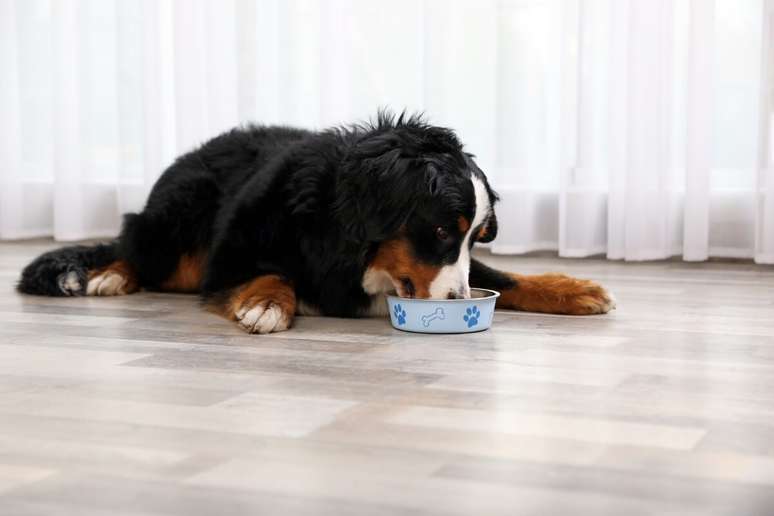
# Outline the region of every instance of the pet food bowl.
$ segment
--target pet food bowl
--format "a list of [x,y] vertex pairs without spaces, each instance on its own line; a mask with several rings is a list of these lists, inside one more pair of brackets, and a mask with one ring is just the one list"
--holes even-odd
[[500,294],[496,291],[484,289],[471,289],[471,298],[446,300],[436,299],[422,299],[404,298],[391,295],[386,296],[392,325],[397,329],[410,332],[431,333],[465,333],[482,331],[487,329],[491,326],[496,300]]

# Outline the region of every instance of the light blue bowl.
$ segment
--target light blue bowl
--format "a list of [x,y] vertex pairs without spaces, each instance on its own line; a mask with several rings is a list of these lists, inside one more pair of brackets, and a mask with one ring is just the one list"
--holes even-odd
[[496,291],[484,289],[471,289],[471,299],[463,299],[444,300],[434,299],[414,299],[388,295],[387,300],[392,325],[397,329],[405,331],[427,333],[463,333],[483,331],[491,326],[496,300],[500,294]]

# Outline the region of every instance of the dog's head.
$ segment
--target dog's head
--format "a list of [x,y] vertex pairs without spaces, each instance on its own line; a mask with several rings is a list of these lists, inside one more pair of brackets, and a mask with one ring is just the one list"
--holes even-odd
[[497,234],[497,222],[493,208],[497,198],[486,178],[451,130],[428,125],[416,117],[409,118],[380,115],[376,125],[362,129],[345,160],[345,167],[337,185],[340,194],[337,209],[339,219],[351,238],[369,244],[362,284],[366,293],[373,294],[395,290],[400,296],[423,298],[457,298],[470,296],[468,281],[471,248],[475,242],[490,242]]

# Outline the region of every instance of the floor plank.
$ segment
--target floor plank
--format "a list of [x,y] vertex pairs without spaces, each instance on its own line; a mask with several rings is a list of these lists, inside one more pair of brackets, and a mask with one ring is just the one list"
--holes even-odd
[[688,264],[676,261],[630,264],[600,260],[563,260],[544,253],[514,259],[476,251],[490,265],[525,273],[558,271],[598,280],[615,292],[619,308],[609,315],[579,318],[497,311],[492,329],[478,334],[439,336],[401,333],[381,319],[352,320],[300,317],[291,331],[269,336],[248,336],[226,320],[201,311],[194,296],[142,293],[113,299],[20,297],[12,288],[21,267],[35,255],[55,245],[44,240],[0,244],[0,515],[194,515],[203,514],[458,515],[499,514],[650,515],[765,514],[774,511],[774,268],[739,262]]

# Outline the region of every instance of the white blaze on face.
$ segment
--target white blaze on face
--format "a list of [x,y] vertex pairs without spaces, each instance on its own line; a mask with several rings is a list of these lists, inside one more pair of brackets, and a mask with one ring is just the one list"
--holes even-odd
[[470,263],[470,248],[469,243],[475,229],[484,222],[491,208],[487,191],[485,186],[479,178],[471,173],[471,180],[473,184],[475,196],[475,214],[468,230],[461,242],[461,246],[458,258],[454,264],[446,265],[442,268],[431,284],[429,289],[431,298],[445,299],[451,291],[466,298],[470,298],[470,288],[468,282]]

